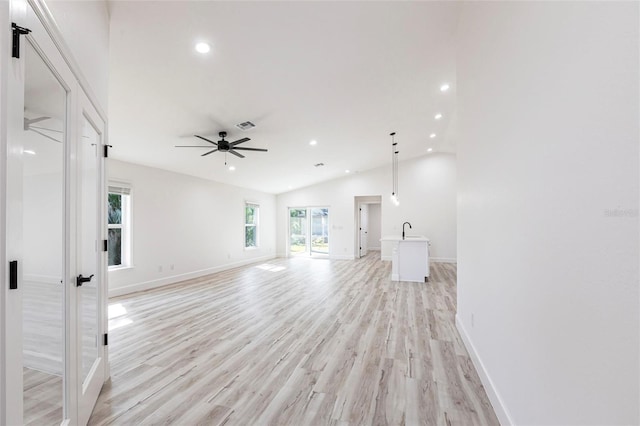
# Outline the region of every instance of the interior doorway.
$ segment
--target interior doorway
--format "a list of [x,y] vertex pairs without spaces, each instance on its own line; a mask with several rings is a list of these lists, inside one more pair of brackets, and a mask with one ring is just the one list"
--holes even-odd
[[355,229],[355,257],[360,258],[365,256],[371,251],[380,251],[381,225],[381,196],[357,196],[355,199],[355,220],[356,224]]
[[289,238],[288,243],[290,256],[329,256],[329,207],[291,207],[289,210]]

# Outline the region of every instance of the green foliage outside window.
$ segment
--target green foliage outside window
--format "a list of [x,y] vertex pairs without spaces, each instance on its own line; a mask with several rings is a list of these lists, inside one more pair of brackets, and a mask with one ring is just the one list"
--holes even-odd
[[245,248],[253,247],[257,247],[257,230],[259,210],[259,206],[254,204],[246,204],[245,209]]
[[120,194],[108,193],[108,222],[109,226],[108,233],[108,266],[117,266],[122,264],[122,195]]

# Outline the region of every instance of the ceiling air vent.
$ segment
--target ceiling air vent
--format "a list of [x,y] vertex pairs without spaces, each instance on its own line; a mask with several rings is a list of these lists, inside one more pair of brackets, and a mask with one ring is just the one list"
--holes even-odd
[[239,129],[244,130],[244,131],[249,130],[257,126],[253,123],[249,121],[247,121],[236,125]]
[[320,162],[321,163],[314,164],[314,167],[320,167],[324,166],[324,163]]

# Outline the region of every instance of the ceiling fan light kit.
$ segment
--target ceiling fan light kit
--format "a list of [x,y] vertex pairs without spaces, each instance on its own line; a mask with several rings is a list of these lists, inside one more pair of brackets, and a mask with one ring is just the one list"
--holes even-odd
[[[241,158],[245,158],[245,156],[236,151],[250,151],[267,152],[267,149],[257,148],[238,147],[237,145],[244,143],[252,139],[245,137],[232,142],[225,140],[227,133],[226,131],[222,131],[218,134],[221,139],[219,141],[215,142],[209,139],[199,135],[194,135],[194,136],[217,147],[201,155],[202,156],[206,156],[215,152],[229,153]],[[194,146],[175,146],[178,147],[212,148],[210,146],[202,145],[198,145]],[[227,164],[225,156],[225,165]]]

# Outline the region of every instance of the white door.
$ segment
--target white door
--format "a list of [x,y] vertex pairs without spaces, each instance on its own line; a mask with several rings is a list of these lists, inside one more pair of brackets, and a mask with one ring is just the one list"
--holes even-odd
[[81,93],[79,101],[79,136],[76,140],[77,168],[76,231],[77,243],[76,247],[77,339],[78,409],[78,424],[87,424],[105,378],[105,359],[104,314],[106,249],[103,237],[103,207],[106,203],[104,183],[102,178],[103,156],[104,123],[86,97]]
[[[4,409],[0,424],[59,424],[64,422],[86,424],[104,379],[106,369],[103,337],[104,317],[104,265],[106,257],[101,244],[104,225],[102,210],[104,203],[102,152],[104,125],[83,94],[77,80],[47,31],[29,4],[15,1],[12,5],[12,19],[18,26],[29,29],[31,33],[20,36],[19,58],[10,58],[7,106],[7,230],[6,249],[7,259],[16,265],[15,286],[10,282],[5,288],[6,386]],[[79,274],[94,275],[92,280],[77,287]]]
[[368,249],[368,204],[361,204],[359,210],[359,236],[360,234],[359,243],[359,249],[360,257],[366,256]]

